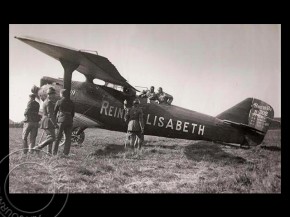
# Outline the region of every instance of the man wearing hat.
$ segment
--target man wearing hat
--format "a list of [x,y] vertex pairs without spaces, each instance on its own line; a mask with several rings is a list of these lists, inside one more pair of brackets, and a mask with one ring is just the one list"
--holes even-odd
[[163,91],[162,87],[159,87],[158,90],[157,97],[160,104],[166,104],[171,105],[172,101],[173,101],[173,97],[171,95],[164,92]]
[[29,151],[30,153],[31,149],[35,147],[35,143],[38,131],[38,124],[40,120],[39,110],[40,106],[38,102],[35,101],[36,94],[30,94],[29,97],[30,99],[27,105],[27,107],[24,113],[25,118],[24,122],[23,131],[22,137],[23,141],[24,154],[26,154],[28,151],[28,145],[27,140],[29,133],[30,135],[30,140]]
[[[127,109],[124,117],[126,123],[128,123],[128,127],[127,129],[128,133],[128,137],[130,144],[131,147],[135,147],[137,142],[138,144],[138,148],[140,149],[144,140],[144,129],[143,112],[141,108],[139,107],[140,105],[140,101],[139,99],[135,99],[133,102],[133,106],[131,108]],[[138,143],[137,140],[136,135],[138,138]],[[126,141],[125,143],[125,148],[126,146]]]
[[47,91],[47,97],[43,104],[43,116],[42,118],[40,127],[44,130],[45,130],[46,135],[46,139],[40,144],[34,148],[34,149],[38,150],[44,148],[42,147],[48,146],[48,151],[51,155],[52,153],[52,145],[55,140],[55,129],[58,128],[54,114],[54,107],[55,93],[55,89],[52,87],[50,87]]
[[69,96],[69,92],[65,89],[60,90],[60,95],[61,99],[57,101],[54,110],[55,117],[57,114],[57,120],[59,127],[59,128],[54,146],[53,154],[56,155],[58,151],[59,144],[62,137],[63,131],[65,134],[65,141],[63,153],[64,155],[68,155],[70,151],[71,141],[71,137],[73,124],[73,120],[75,113],[74,103],[70,100]]

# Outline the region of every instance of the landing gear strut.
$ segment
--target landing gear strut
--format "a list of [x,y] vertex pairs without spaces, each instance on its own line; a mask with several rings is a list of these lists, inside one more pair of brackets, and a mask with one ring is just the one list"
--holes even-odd
[[243,148],[248,149],[252,146],[256,146],[258,144],[252,140],[252,138],[247,135],[246,134],[243,141],[240,145],[240,147]]
[[[85,136],[84,129],[83,129],[79,127],[73,129],[71,139],[71,143],[74,144],[80,145],[84,142]],[[59,147],[60,146],[64,145],[65,139],[65,135],[64,132],[61,140],[60,143]]]

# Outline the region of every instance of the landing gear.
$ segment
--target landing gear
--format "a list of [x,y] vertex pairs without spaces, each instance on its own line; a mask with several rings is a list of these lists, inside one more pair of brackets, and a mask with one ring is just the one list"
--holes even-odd
[[[71,143],[74,144],[80,145],[84,142],[85,136],[84,129],[82,129],[79,127],[73,129],[71,139]],[[63,132],[63,135],[61,139],[60,143],[59,147],[60,146],[64,145],[65,139],[65,135]]]
[[249,149],[250,147],[250,146],[247,140],[245,138],[244,141],[240,144],[240,148]]
[[72,143],[78,143],[76,144],[80,145],[84,142],[85,136],[84,130],[83,132],[82,130],[79,134],[77,130],[74,130],[72,133],[72,137],[71,139]]
[[257,143],[253,141],[251,137],[247,135],[246,134],[243,141],[240,145],[240,147],[243,148],[248,149],[252,146],[256,146],[257,144]]

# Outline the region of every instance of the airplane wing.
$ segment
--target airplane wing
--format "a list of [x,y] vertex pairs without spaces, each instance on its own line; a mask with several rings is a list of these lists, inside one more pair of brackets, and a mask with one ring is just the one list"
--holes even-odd
[[57,60],[64,60],[80,65],[76,70],[85,75],[88,75],[101,80],[111,83],[131,88],[136,89],[129,84],[120,74],[114,65],[105,57],[78,50],[72,48],[68,48],[60,45],[54,44],[25,37],[14,37],[27,44],[28,44],[44,53]]

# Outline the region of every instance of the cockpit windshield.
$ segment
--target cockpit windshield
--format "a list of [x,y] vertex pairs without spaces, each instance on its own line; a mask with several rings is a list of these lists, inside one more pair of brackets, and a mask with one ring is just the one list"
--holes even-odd
[[124,87],[122,86],[107,82],[106,81],[104,86],[109,87],[116,90],[123,92]]
[[128,96],[134,96],[136,95],[136,91],[130,88],[119,85],[114,84],[109,82],[105,82],[105,83],[104,87],[108,87],[109,88],[117,91]]

